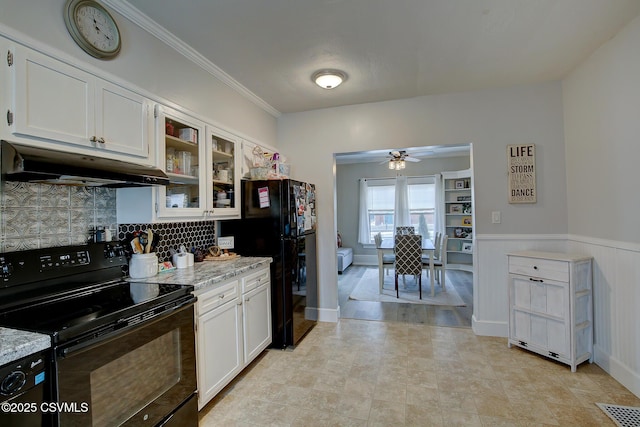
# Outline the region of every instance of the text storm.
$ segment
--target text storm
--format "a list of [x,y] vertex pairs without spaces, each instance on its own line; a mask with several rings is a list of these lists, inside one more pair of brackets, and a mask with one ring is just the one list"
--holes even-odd
[[535,159],[535,144],[530,144],[526,145],[507,145],[508,171],[509,193],[509,203],[536,203],[537,199],[536,186]]

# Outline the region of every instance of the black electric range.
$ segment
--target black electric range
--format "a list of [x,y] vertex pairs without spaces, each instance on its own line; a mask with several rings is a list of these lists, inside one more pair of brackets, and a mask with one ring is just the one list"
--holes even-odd
[[193,286],[129,282],[124,273],[127,260],[124,249],[119,243],[94,243],[92,244],[0,253],[0,326],[46,334],[51,337],[52,346],[45,356],[48,361],[45,371],[44,401],[58,409],[51,411],[48,405],[39,414],[42,426],[90,425],[123,426],[156,426],[171,422],[183,426],[197,426],[197,390],[195,366],[194,305]]
[[130,282],[125,280],[122,267],[128,265],[124,249],[119,243],[99,243],[22,251],[0,254],[0,326],[42,333],[51,335],[53,345],[99,336],[138,322],[172,307],[186,299],[192,299],[190,286]]

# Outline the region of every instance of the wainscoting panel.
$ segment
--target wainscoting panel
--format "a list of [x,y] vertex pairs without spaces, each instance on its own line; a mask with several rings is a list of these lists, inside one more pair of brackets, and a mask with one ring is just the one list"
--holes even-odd
[[561,251],[566,250],[566,235],[476,235],[476,253],[474,269],[474,313],[472,321],[472,328],[477,335],[499,336],[508,337],[508,286],[507,253],[515,251],[526,250]]
[[636,395],[640,397],[640,317],[638,313],[640,306],[640,245],[623,242],[617,242],[572,235],[569,238],[569,250],[589,254],[594,257],[593,271],[594,285],[594,332],[595,362]]

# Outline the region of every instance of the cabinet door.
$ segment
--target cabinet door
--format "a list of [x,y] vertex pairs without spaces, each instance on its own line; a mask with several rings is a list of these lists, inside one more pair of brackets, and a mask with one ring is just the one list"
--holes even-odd
[[544,353],[551,352],[566,357],[570,357],[570,326],[568,316],[568,293],[566,283],[547,281],[541,282],[534,278],[512,275],[510,282],[510,336],[512,340],[525,342],[529,346]]
[[212,126],[207,126],[208,162],[211,166],[207,168],[207,180],[209,184],[208,196],[210,196],[209,215],[216,219],[229,219],[240,218],[240,172],[241,166],[240,161],[241,151],[240,144],[234,136]]
[[512,275],[513,297],[512,303],[515,307],[529,310],[534,313],[546,315],[554,317],[561,321],[567,318],[569,305],[568,302],[568,284],[566,283]]
[[246,363],[250,362],[262,352],[271,342],[271,310],[270,283],[266,283],[243,295],[244,358]]
[[164,106],[156,106],[156,133],[158,137],[157,146],[157,166],[164,170],[170,179],[170,185],[158,187],[158,206],[157,211],[159,217],[191,217],[203,215],[207,205],[206,180],[206,169],[205,127],[203,123],[194,118]]
[[198,317],[196,335],[198,388],[199,410],[239,373],[243,367],[243,344],[241,335],[242,331],[242,321],[241,306],[239,300],[235,300],[208,312]]
[[14,119],[12,129],[12,134],[66,142],[91,147],[91,138],[94,127],[94,77],[85,72],[27,48],[18,46],[14,54],[13,77],[14,94],[13,107]]
[[101,150],[111,151],[149,159],[149,144],[151,119],[149,102],[144,97],[121,87],[98,79],[96,87],[97,94],[96,101],[96,125],[95,134],[97,142],[96,147]]

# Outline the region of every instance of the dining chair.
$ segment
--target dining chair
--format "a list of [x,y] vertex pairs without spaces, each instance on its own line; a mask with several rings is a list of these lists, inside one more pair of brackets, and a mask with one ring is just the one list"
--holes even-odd
[[[440,255],[440,245],[442,237],[442,233],[440,232],[436,232],[435,237],[433,241],[434,246],[433,259],[435,260],[439,259]],[[429,274],[429,269],[428,269],[431,256],[432,255],[424,254],[422,256],[422,261],[424,266],[426,266],[427,270],[427,274]]]
[[[383,268],[388,276],[388,272],[389,266],[393,266],[395,261],[395,256],[392,254],[383,254],[382,259]],[[382,238],[381,233],[377,233],[374,237],[376,248],[380,247],[382,243]]]
[[419,298],[422,299],[422,288],[421,284],[422,274],[422,261],[421,257],[422,253],[422,236],[414,234],[396,234],[394,242],[395,262],[395,288],[398,299],[399,295],[398,277],[400,274],[405,275],[414,275],[417,279],[419,287]]
[[441,286],[443,292],[446,292],[445,281],[447,258],[447,253],[446,246],[447,248],[448,235],[443,235],[441,239],[441,243],[439,252],[440,254],[439,258],[434,260],[434,271],[435,277]]
[[415,234],[415,227],[413,226],[397,226],[396,229],[396,234]]

